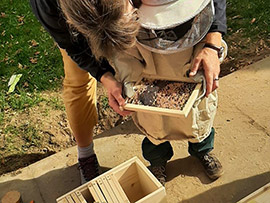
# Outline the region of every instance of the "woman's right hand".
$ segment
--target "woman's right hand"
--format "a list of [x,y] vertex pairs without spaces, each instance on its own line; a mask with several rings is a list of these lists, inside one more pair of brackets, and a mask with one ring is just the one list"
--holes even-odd
[[131,113],[130,111],[126,111],[121,108],[125,105],[125,101],[123,97],[122,96],[122,84],[116,80],[112,74],[113,73],[108,72],[104,74],[103,74],[100,80],[102,84],[103,84],[107,91],[109,102],[109,104],[114,111],[123,116],[126,116],[130,114]]

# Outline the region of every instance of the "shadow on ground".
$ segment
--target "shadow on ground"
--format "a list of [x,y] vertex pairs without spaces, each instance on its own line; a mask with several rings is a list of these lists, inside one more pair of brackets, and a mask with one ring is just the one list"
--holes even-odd
[[243,179],[240,179],[227,184],[222,185],[211,189],[187,200],[184,200],[183,203],[199,203],[206,202],[210,203],[211,202],[215,203],[222,202],[236,202],[247,196],[256,190],[270,182],[270,172],[266,172],[258,175]]
[[[26,180],[21,180],[17,179],[0,184],[0,199],[7,192],[11,190],[17,190],[22,193],[22,197],[24,202],[30,202],[31,200],[35,200],[35,202],[41,202],[50,203],[54,202],[57,198],[78,187],[80,184],[79,180],[80,180],[79,174],[77,169],[77,165],[73,165],[73,166],[62,169],[54,170],[39,177],[34,179]],[[240,179],[227,184],[212,188],[207,191],[189,199],[182,202],[184,203],[198,203],[205,202],[209,203],[226,202],[235,202],[241,199],[267,183],[270,182],[270,171],[265,173],[244,179]],[[176,168],[178,164],[193,161],[192,158],[184,158],[170,164],[170,169],[174,164]],[[193,175],[183,171],[187,171],[185,169],[180,173],[193,176]],[[108,170],[111,168],[102,168],[103,172]],[[172,178],[178,174],[174,174],[169,178]]]
[[174,161],[169,161],[166,168],[168,176],[167,175],[167,180],[168,182],[179,176],[184,176],[195,177],[199,178],[200,182],[203,184],[209,184],[213,182],[203,173],[201,172],[204,170],[202,166],[199,161],[195,158],[191,156],[189,156],[184,158],[173,160]]
[[[33,200],[38,203],[51,203],[56,202],[56,199],[61,196],[80,186],[80,177],[78,169],[77,164],[72,166],[62,169],[53,170],[37,178],[26,180],[22,180],[18,179],[1,183],[0,184],[0,200],[8,191],[15,190],[20,192],[22,196],[23,202],[29,202]],[[104,172],[109,170],[111,168],[101,167],[101,170]]]
[[53,151],[49,151],[45,153],[36,153],[17,155],[13,155],[6,157],[2,159],[0,171],[0,175],[10,172],[15,171],[20,168],[25,167],[29,165],[56,153]]

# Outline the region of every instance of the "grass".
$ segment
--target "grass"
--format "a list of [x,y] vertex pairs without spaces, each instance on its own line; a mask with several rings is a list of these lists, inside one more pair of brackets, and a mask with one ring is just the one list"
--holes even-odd
[[[44,91],[57,91],[61,86],[63,75],[62,60],[58,49],[49,35],[42,27],[33,14],[28,1],[14,0],[0,0],[0,44],[1,48],[0,55],[0,157],[7,157],[12,155],[28,153],[28,149],[32,147],[41,147],[43,140],[39,130],[31,121],[24,121],[23,124],[10,124],[14,116],[23,112],[27,112],[30,108],[38,106],[42,101],[54,109],[64,110],[63,102],[56,96],[46,98],[43,94]],[[13,74],[23,74],[13,93],[8,94],[8,81]]]
[[[53,41],[46,31],[42,28],[33,15],[28,2],[17,0],[2,0],[0,4],[0,10],[1,14],[0,21],[0,42],[1,46],[0,59],[0,101],[2,109],[6,109],[10,108],[16,110],[22,110],[27,107],[30,107],[37,104],[43,100],[40,93],[45,90],[54,90],[60,87],[61,81],[63,76],[62,61],[58,50]],[[22,77],[16,87],[15,91],[11,94],[7,94],[8,86],[7,86],[9,79],[13,74],[22,74]],[[0,111],[0,118],[3,122],[4,111]]]
[[[57,96],[44,96],[44,92],[49,93],[56,92],[60,89],[63,76],[62,60],[58,49],[49,35],[42,27],[33,15],[28,1],[14,0],[0,0],[0,83],[0,159],[12,155],[28,153],[29,149],[34,148],[42,148],[43,139],[38,127],[30,120],[26,120],[20,124],[10,123],[15,115],[20,115],[20,113],[28,113],[29,109],[37,107],[42,104],[56,110],[64,111],[63,101]],[[236,52],[241,58],[242,51],[254,47],[259,40],[263,39],[267,41],[270,39],[270,5],[268,0],[227,0],[228,33],[226,39],[229,45],[234,43]],[[13,74],[22,74],[22,77],[18,83],[13,93],[7,94],[8,88],[8,81]],[[109,108],[108,97],[102,97],[101,100],[103,108]],[[43,114],[42,120],[47,117],[50,110],[42,108]],[[239,45],[238,41],[243,41],[245,42]],[[237,63],[234,60],[232,64]]]
[[237,0],[239,1],[231,0],[227,0],[227,8],[228,30],[228,35],[232,35],[232,34],[240,32],[244,38],[250,38],[253,42],[262,39],[270,39],[270,4],[268,0]]

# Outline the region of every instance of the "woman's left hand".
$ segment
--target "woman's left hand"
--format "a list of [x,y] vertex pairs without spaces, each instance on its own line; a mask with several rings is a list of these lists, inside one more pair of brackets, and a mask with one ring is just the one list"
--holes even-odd
[[220,62],[218,56],[217,51],[213,49],[205,47],[199,53],[194,60],[193,66],[191,69],[190,75],[191,77],[195,75],[196,75],[197,71],[202,68],[204,70],[204,74],[206,79],[206,98],[212,92],[216,89],[217,89],[219,85],[218,81],[220,70]]

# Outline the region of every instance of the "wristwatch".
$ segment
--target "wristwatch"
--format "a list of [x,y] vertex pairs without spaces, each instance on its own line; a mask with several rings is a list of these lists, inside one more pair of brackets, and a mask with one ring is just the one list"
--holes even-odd
[[210,48],[217,51],[219,59],[220,58],[221,58],[224,51],[224,47],[220,46],[217,46],[213,44],[209,43],[205,43],[204,47],[202,48],[207,48],[205,47]]

